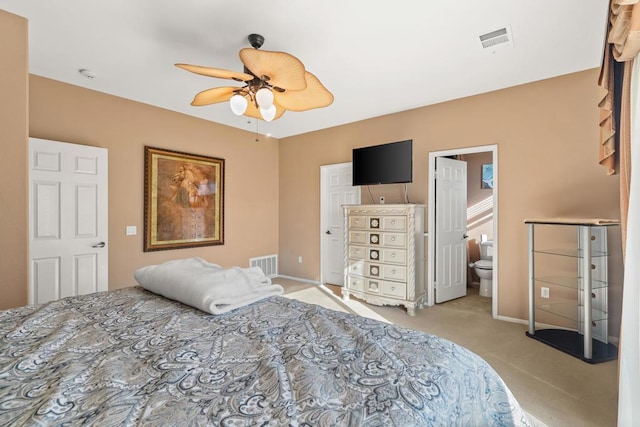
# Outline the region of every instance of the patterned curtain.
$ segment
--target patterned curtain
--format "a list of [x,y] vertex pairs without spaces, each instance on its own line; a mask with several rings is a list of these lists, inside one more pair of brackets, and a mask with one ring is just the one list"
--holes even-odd
[[598,84],[601,88],[600,113],[600,135],[599,162],[606,168],[609,175],[620,173],[620,186],[621,216],[623,251],[626,245],[626,231],[631,167],[630,148],[630,83],[633,64],[640,51],[640,0],[611,0],[607,36]]

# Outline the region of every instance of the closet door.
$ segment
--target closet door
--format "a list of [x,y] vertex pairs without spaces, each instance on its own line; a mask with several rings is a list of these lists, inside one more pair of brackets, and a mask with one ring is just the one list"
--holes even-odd
[[66,297],[108,290],[108,210],[107,149],[33,138],[29,139],[29,302],[38,304]]

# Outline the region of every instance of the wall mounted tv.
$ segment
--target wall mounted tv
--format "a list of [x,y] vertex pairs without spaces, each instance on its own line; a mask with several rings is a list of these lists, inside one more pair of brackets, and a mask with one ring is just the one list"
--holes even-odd
[[406,140],[397,142],[358,148],[353,149],[352,156],[352,165],[353,169],[352,174],[353,180],[352,185],[357,186],[383,184],[408,183],[412,182],[412,140]]

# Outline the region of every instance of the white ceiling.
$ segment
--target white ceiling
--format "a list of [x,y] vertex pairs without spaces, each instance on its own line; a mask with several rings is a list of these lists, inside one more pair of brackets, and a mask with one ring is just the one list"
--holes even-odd
[[[238,50],[249,46],[247,35],[257,32],[266,38],[262,50],[284,51],[296,56],[334,94],[335,100],[330,107],[302,112],[287,112],[279,121],[259,123],[259,132],[281,138],[570,73],[600,67],[609,0],[396,0],[271,0],[267,1],[207,0],[0,0],[0,8],[27,18],[29,22],[29,68],[31,73],[254,132],[256,127],[255,121],[233,115],[227,103],[193,108],[190,103],[196,93],[208,88],[240,83],[192,74],[174,67],[179,62],[242,71]],[[506,26],[511,28],[513,44],[495,50],[482,48],[478,36]],[[85,67],[97,75],[89,80],[77,72]]]

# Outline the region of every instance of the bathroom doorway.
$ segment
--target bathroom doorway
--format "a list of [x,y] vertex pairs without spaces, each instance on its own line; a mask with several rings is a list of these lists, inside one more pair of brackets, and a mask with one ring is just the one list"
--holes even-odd
[[[435,301],[435,243],[433,238],[436,227],[436,218],[435,211],[437,202],[435,169],[436,159],[440,157],[453,158],[467,162],[468,187],[467,206],[467,226],[469,263],[478,260],[480,256],[480,240],[489,240],[493,242],[493,262],[491,301],[491,313],[493,318],[497,318],[498,298],[498,229],[497,225],[498,211],[498,166],[497,145],[489,145],[429,153],[428,213],[427,294],[427,305],[433,305]],[[467,271],[468,285],[475,286],[474,282],[479,280],[473,268],[469,267]]]

